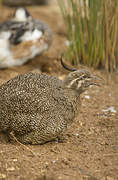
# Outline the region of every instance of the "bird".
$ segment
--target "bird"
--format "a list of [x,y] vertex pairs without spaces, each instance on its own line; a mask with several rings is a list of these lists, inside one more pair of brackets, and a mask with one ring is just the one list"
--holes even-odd
[[7,68],[15,66],[20,66],[36,56],[42,54],[43,52],[48,50],[52,43],[53,38],[53,34],[51,29],[43,22],[37,19],[33,19],[33,18],[25,7],[18,7],[15,11],[12,18],[8,19],[8,20],[0,24],[0,68]]
[[71,126],[71,124],[75,122],[76,117],[78,116],[81,105],[81,94],[87,90],[91,86],[101,86],[101,78],[85,69],[74,69],[67,66],[61,59],[61,63],[64,68],[71,71],[64,80],[61,80],[57,77],[42,73],[34,73],[30,72],[25,74],[19,75],[0,86],[0,131],[8,135],[12,132],[18,141],[24,144],[43,144],[52,141],[56,139],[65,133],[66,129]]

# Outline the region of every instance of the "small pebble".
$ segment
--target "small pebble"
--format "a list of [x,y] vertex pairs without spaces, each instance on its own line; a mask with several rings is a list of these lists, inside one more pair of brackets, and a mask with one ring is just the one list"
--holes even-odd
[[0,179],[5,179],[6,177],[6,175],[5,174],[1,174],[0,172]]
[[11,167],[7,168],[7,171],[14,171],[16,169],[14,167]]
[[85,95],[86,100],[87,99],[90,99],[90,96],[89,95]]
[[56,160],[53,160],[52,163],[56,163]]
[[114,107],[115,106],[110,106],[109,108],[101,110],[104,112],[109,112],[116,113],[116,111]]

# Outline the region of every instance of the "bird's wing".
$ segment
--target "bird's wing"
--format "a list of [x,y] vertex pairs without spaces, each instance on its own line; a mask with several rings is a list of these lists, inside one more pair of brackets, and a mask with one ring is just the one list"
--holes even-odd
[[32,29],[30,28],[34,28],[30,26],[28,22],[20,22],[14,21],[10,20],[12,21],[7,21],[1,24],[0,25],[0,33],[1,39],[2,37],[7,39],[7,37],[3,37],[6,36],[6,33],[9,33],[8,40],[9,38],[10,43],[14,45],[19,44],[21,42],[21,38],[24,34],[25,32],[29,30],[29,27],[31,31]]
[[20,43],[21,43],[21,38],[24,34],[26,31],[26,29],[20,27],[20,28],[14,31],[13,30],[9,39],[10,43],[11,44],[16,45]]

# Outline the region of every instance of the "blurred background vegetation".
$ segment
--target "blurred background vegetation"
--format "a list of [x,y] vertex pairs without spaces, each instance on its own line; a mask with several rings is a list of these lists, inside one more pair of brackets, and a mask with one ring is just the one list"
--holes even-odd
[[64,0],[58,0],[59,5],[63,16],[64,22],[66,26],[67,32],[68,46],[67,51],[65,54],[66,58],[73,64],[77,65],[77,64],[81,63],[85,65],[91,66],[95,68],[103,68],[110,72],[116,70],[118,67],[118,0]]
[[3,5],[11,6],[12,7],[21,6],[34,5],[43,5],[48,4],[50,0],[0,0],[1,3],[2,1]]
[[[67,32],[67,51],[64,53],[67,60],[71,63],[75,65],[81,64],[89,66],[96,68],[101,68],[106,70],[110,72],[118,70],[118,0],[57,0],[62,13],[65,25]],[[0,4],[11,6],[17,6],[33,4],[47,4],[52,0],[0,0]]]
[[0,7],[2,4],[2,0],[0,0]]

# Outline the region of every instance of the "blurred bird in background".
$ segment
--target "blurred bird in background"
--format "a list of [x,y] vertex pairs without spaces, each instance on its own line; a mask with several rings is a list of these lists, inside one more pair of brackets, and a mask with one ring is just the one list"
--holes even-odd
[[7,21],[3,22],[0,26],[0,68],[6,68],[14,66],[18,66],[22,65],[31,59],[38,55],[42,54],[43,52],[48,50],[52,42],[52,32],[48,26],[44,23],[39,20],[33,19],[29,12],[23,7],[18,7],[14,13],[13,17]]

